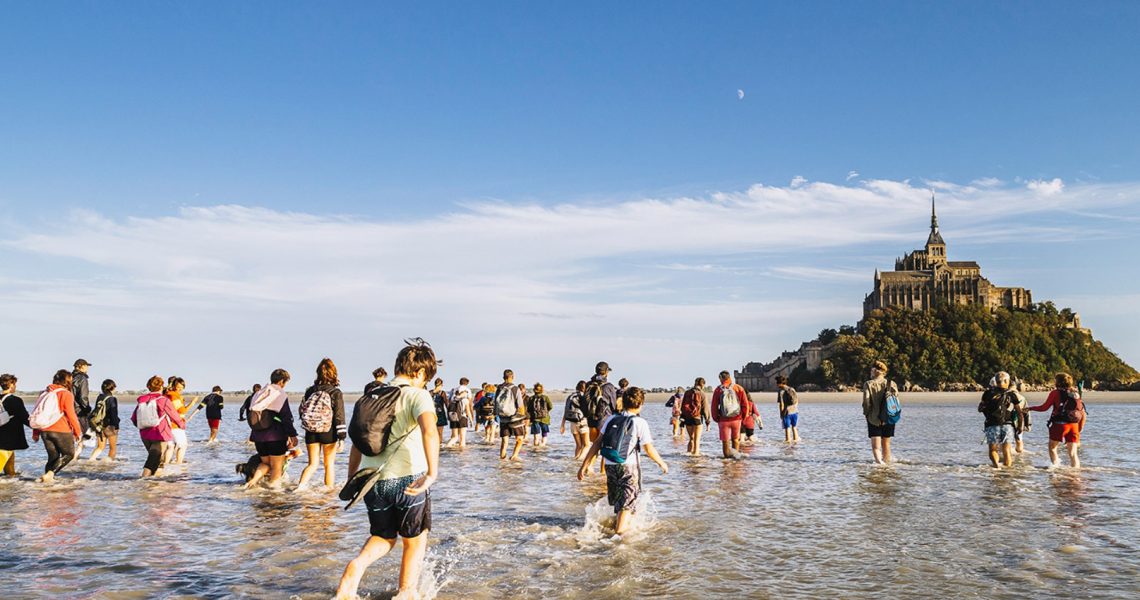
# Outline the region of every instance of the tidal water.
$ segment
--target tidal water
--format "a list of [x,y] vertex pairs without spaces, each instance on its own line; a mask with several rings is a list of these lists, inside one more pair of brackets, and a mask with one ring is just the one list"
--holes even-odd
[[[972,597],[978,598],[1127,597],[1140,592],[1140,404],[1092,405],[1082,447],[1083,470],[1047,469],[1045,417],[1028,436],[1028,450],[1009,471],[988,468],[980,416],[969,404],[906,405],[894,446],[897,465],[873,467],[858,405],[804,403],[801,410],[802,444],[785,446],[773,404],[760,398],[766,427],[741,461],[721,460],[715,429],[704,436],[702,458],[684,457],[684,442],[670,437],[666,408],[650,404],[645,411],[670,474],[643,460],[645,501],[632,532],[617,540],[606,528],[612,518],[601,477],[578,483],[570,437],[553,435],[550,449],[524,448],[522,464],[500,463],[495,445],[443,451],[440,482],[433,488],[434,520],[422,589],[439,598],[659,598]],[[332,596],[343,567],[368,535],[364,506],[345,512],[331,490],[295,492],[242,491],[233,466],[253,453],[243,440],[249,429],[228,409],[220,443],[206,447],[206,422],[200,418],[191,423],[189,465],[172,467],[164,480],[137,481],[145,457],[136,431],[125,421],[118,463],[73,462],[50,487],[33,482],[45,459],[41,445],[17,455],[22,479],[0,482],[0,596],[7,598],[326,598]],[[361,596],[388,599],[395,591],[399,558],[399,549],[370,568],[361,585]],[[306,460],[293,461],[289,473],[295,481]]]

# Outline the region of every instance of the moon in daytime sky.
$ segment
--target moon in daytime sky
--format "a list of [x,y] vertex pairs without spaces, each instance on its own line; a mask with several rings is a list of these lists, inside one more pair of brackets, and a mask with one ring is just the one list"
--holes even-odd
[[745,93],[742,89],[738,89],[737,92],[738,99],[741,100],[745,97]]

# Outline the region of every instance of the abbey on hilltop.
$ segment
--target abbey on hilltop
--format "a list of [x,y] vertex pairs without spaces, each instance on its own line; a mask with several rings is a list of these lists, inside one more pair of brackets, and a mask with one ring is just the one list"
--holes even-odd
[[940,234],[933,194],[931,229],[924,249],[916,250],[896,260],[894,271],[875,272],[873,290],[864,299],[864,318],[874,310],[892,307],[901,307],[920,311],[927,310],[935,303],[979,304],[992,308],[1000,307],[1026,309],[1033,303],[1030,290],[1018,287],[998,287],[982,276],[977,261],[947,261],[947,245]]

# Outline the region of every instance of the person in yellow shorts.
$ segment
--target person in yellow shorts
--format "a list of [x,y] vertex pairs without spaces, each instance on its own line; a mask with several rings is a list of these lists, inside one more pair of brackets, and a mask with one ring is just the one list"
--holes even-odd
[[24,427],[29,426],[29,416],[23,400],[15,395],[17,379],[13,374],[2,374],[0,378],[0,471],[6,476],[13,477],[17,475],[15,461],[15,451],[28,449],[29,446],[25,436]]

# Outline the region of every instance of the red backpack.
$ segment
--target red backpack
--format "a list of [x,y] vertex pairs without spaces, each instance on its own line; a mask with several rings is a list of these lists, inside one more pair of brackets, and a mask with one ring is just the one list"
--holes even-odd
[[702,405],[703,396],[700,391],[693,389],[689,389],[685,394],[682,400],[680,410],[682,417],[689,420],[702,420]]

